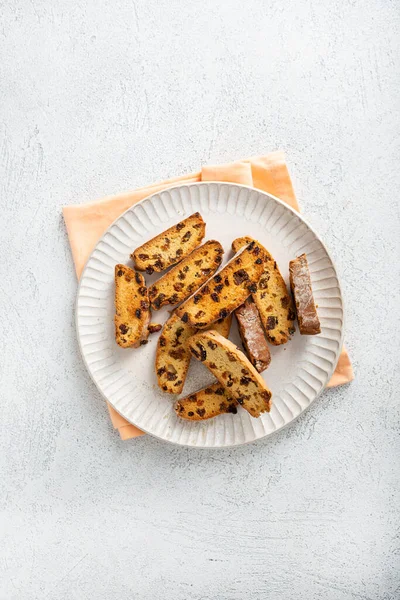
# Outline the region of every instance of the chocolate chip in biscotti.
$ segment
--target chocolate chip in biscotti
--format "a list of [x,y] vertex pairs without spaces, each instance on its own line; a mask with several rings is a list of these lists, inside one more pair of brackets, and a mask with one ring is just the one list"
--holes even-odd
[[138,271],[145,271],[150,274],[154,272],[159,272],[177,263],[191,253],[201,242],[205,234],[205,224],[200,214],[196,213],[156,236],[135,250],[131,256]]
[[184,385],[191,357],[190,351],[187,345],[187,340],[195,333],[195,329],[185,324],[174,312],[164,326],[158,341],[155,367],[158,385],[163,391],[174,394],[181,393]]
[[147,289],[145,283],[143,275],[122,264],[118,264],[115,268],[115,314],[114,318],[115,330],[115,338],[118,345],[123,348],[131,347],[136,348],[146,342],[149,333],[148,326],[150,319],[150,314]]
[[[190,337],[187,343],[194,356],[199,360],[213,373],[227,393],[239,403],[254,417],[258,417],[263,412],[269,412],[271,404],[271,393],[263,379],[245,355],[231,342],[214,331],[201,331]],[[207,348],[206,357],[202,357],[198,347]],[[212,348],[207,344],[211,341],[217,348]]]
[[216,383],[177,401],[174,407],[176,414],[181,418],[188,420],[192,420],[196,421],[209,419],[225,413],[237,414],[237,404],[236,400],[228,395],[218,381]]
[[266,340],[258,310],[252,298],[250,298],[234,312],[237,320],[239,332],[245,351],[252,365],[260,372],[264,371],[269,365],[271,361],[271,355]]
[[321,328],[312,290],[311,278],[306,253],[291,261],[289,267],[291,287],[295,302],[300,333],[302,335],[315,335],[321,333]]
[[[289,341],[294,331],[293,305],[293,301],[276,262],[269,252],[264,248],[265,258],[263,264],[263,272],[257,284],[249,286],[249,290],[257,307],[267,339],[271,344],[278,345],[283,344]],[[248,237],[238,238],[232,243],[233,250],[238,251],[252,240]],[[257,245],[263,249],[262,245],[257,242]]]
[[157,281],[149,288],[149,294],[153,309],[158,310],[163,306],[168,304],[175,305],[189,297],[194,292],[200,288],[217,269],[220,263],[221,254],[223,250],[221,245],[218,241],[212,240],[196,249]]

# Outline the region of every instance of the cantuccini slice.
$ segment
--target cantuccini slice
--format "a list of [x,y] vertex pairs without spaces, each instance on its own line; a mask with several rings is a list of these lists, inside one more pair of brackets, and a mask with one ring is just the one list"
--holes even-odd
[[300,256],[289,263],[290,283],[295,302],[300,333],[303,335],[315,335],[321,332],[320,323],[315,304],[313,294],[310,273],[306,253]]
[[116,313],[114,318],[115,328],[115,336],[117,344],[123,348],[134,347],[147,343],[147,338],[149,334],[148,327],[150,319],[150,306],[147,289],[143,275],[122,264],[115,265],[115,305]]
[[210,278],[218,268],[222,261],[223,251],[221,244],[217,241],[211,240],[195,250],[167,273],[149,287],[149,296],[151,303],[153,309],[157,310],[167,304],[175,305],[186,299]]
[[221,335],[226,338],[228,338],[230,331],[232,321],[232,317],[233,313],[230,313],[226,318],[222,319],[220,319],[209,326],[207,329],[212,329],[217,332]]
[[[225,388],[218,382],[179,400],[175,405],[175,410],[180,417],[189,420],[203,420],[211,418],[223,413],[237,413],[237,404],[236,400],[227,394]],[[227,339],[230,331],[233,313],[232,312],[227,318],[218,320],[209,327]]]
[[181,393],[184,385],[191,358],[191,354],[187,344],[188,339],[197,331],[183,322],[174,312],[165,324],[162,332],[158,340],[155,367],[158,385],[164,391],[168,393],[177,394]]
[[249,295],[257,290],[257,283],[263,272],[265,256],[265,251],[257,242],[253,241],[228,262],[226,266],[209,280],[193,295],[184,302],[176,311],[183,321],[196,328],[205,329],[212,323],[227,316],[247,299]]
[[172,265],[176,264],[192,252],[201,242],[204,237],[206,225],[201,217],[200,213],[197,212],[173,226],[136,249],[131,256],[134,261],[136,269],[140,271],[145,271],[149,274],[162,271]]
[[[159,387],[167,393],[178,394],[182,392],[188,371],[191,358],[191,353],[187,345],[187,340],[196,333],[196,329],[185,324],[174,312],[164,326],[162,333],[159,338],[157,347],[155,368]],[[228,317],[219,321],[216,325],[220,334],[228,337],[232,318],[230,314]]]
[[188,340],[188,345],[192,354],[210,370],[229,394],[254,417],[259,417],[261,413],[270,411],[271,401],[271,393],[263,379],[243,353],[231,342],[213,330],[199,332]]
[[[253,294],[253,298],[259,312],[260,316],[268,341],[274,345],[280,345],[287,342],[295,331],[294,321],[295,315],[293,302],[284,280],[280,272],[276,262],[269,252],[264,247],[263,249],[266,256],[263,272],[257,284],[257,290]],[[238,238],[232,243],[232,249],[236,252],[242,247],[252,241],[252,238],[246,237]]]
[[271,355],[267,343],[258,310],[251,296],[245,303],[236,309],[235,314],[241,339],[246,353],[250,361],[259,373],[267,369],[271,361]]
[[218,382],[177,401],[174,407],[176,414],[183,419],[195,421],[209,419],[224,413],[237,413],[237,401],[228,395],[224,387]]

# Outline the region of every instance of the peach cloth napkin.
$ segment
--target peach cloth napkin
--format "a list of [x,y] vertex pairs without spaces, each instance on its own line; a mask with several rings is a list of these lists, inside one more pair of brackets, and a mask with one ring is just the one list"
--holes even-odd
[[[204,181],[222,181],[247,185],[269,193],[279,198],[299,212],[299,208],[295,195],[283,152],[277,151],[265,155],[223,165],[203,167],[201,171],[171,179],[126,193],[113,196],[87,204],[64,207],[63,212],[78,279],[90,254],[99,239],[112,222],[132,205],[148,196],[175,185]],[[354,377],[352,367],[346,350],[343,348],[335,371],[327,387],[337,386],[350,382]],[[110,415],[114,428],[118,429],[120,436],[124,440],[145,434],[141,430],[130,424],[108,404]]]

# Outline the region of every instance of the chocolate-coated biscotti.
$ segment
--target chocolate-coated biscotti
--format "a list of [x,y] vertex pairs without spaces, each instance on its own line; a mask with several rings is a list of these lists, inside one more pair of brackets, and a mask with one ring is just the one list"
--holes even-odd
[[251,296],[245,303],[236,309],[235,314],[238,325],[239,333],[246,353],[250,361],[257,371],[261,372],[268,368],[271,361],[271,355],[267,343],[258,310]]
[[301,256],[291,261],[289,265],[290,283],[295,302],[300,333],[303,335],[315,335],[321,332],[320,323],[315,304],[313,294],[310,273],[306,254],[302,254]]

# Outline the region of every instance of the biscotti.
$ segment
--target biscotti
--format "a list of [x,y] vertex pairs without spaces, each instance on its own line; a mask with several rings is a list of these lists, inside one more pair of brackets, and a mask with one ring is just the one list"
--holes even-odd
[[232,397],[240,404],[254,417],[259,417],[261,413],[270,411],[271,401],[271,393],[263,379],[244,354],[231,342],[213,330],[199,332],[188,340],[188,346],[192,354],[208,368]]
[[115,305],[116,313],[114,318],[115,328],[115,336],[117,344],[123,348],[134,347],[147,343],[147,338],[149,334],[148,327],[150,320],[150,306],[147,289],[143,275],[122,264],[115,265]]
[[249,295],[257,290],[257,283],[264,270],[265,251],[257,242],[252,242],[242,250],[219,272],[209,280],[193,295],[180,306],[176,311],[183,321],[196,328],[204,329],[217,320],[226,317],[247,299]]
[[224,387],[218,382],[177,401],[174,407],[176,414],[183,419],[195,421],[209,419],[224,413],[237,413],[237,401],[228,395]]
[[135,264],[136,269],[140,271],[145,271],[149,274],[162,271],[172,265],[176,264],[192,252],[201,242],[204,237],[206,225],[201,217],[200,213],[197,212],[163,232],[141,246],[134,251],[131,256]]
[[217,332],[221,335],[226,338],[228,338],[230,331],[232,321],[232,317],[233,313],[230,313],[226,318],[222,319],[220,319],[209,326],[207,329],[212,329]]
[[184,385],[191,358],[191,354],[186,342],[197,331],[183,322],[174,312],[165,324],[162,332],[158,340],[155,367],[158,385],[164,391],[168,393],[177,394],[181,393]]
[[258,310],[251,296],[245,303],[236,309],[235,314],[237,320],[239,332],[246,353],[250,361],[259,373],[267,369],[271,361],[271,355],[266,340]]
[[[257,290],[253,294],[253,298],[258,309],[260,316],[268,341],[274,345],[278,345],[285,344],[291,337],[295,330],[294,322],[295,315],[293,302],[284,280],[280,272],[276,262],[269,252],[264,247],[263,249],[266,256],[263,272],[257,284]],[[246,237],[238,238],[232,243],[232,249],[236,252],[242,247],[252,241],[252,238]]]
[[289,265],[290,283],[295,302],[300,333],[303,335],[313,335],[321,333],[320,323],[315,304],[313,294],[310,273],[306,253],[291,261]]
[[157,310],[167,304],[175,305],[186,299],[213,275],[221,263],[224,251],[219,241],[211,240],[195,250],[167,273],[149,287],[149,296],[151,303],[153,309]]

